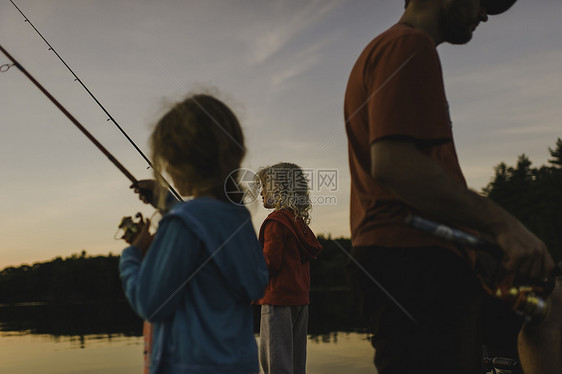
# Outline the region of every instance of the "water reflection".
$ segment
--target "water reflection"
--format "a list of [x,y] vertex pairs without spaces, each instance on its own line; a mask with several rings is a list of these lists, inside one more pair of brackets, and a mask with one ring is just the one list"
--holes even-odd
[[[118,335],[105,335],[55,336],[42,334],[32,334],[25,332],[0,332],[0,373],[34,374],[40,372],[44,374],[99,374],[140,374],[142,370],[142,337]],[[308,374],[377,374],[372,364],[372,350],[366,341],[367,335],[358,333],[335,332],[309,338],[307,368]]]
[[[114,335],[137,336],[142,336],[142,321],[131,309],[125,301],[115,303],[71,303],[61,304],[39,303],[23,303],[10,306],[0,304],[0,331],[21,331],[34,334],[49,334],[55,336],[74,336],[93,335],[104,336],[110,340]],[[344,289],[325,292],[311,292],[311,299],[309,325],[309,333],[314,336],[324,335],[329,339],[335,339],[330,333],[334,331],[357,331],[360,327],[360,322],[356,315],[350,291]],[[256,333],[259,332],[259,307],[256,307]]]
[[142,335],[142,321],[135,315],[127,304],[123,303],[98,303],[62,304],[30,303],[18,304],[10,306],[0,306],[0,331],[24,332],[34,334],[49,334],[56,340],[61,336],[70,336],[74,339],[82,340],[80,344],[85,345],[84,335],[93,335],[100,338],[111,340],[115,335],[136,336]]
[[142,373],[142,337],[137,337],[111,335],[110,339],[105,335],[56,336],[45,334],[32,334],[25,332],[0,332],[0,373],[32,374],[38,373],[49,374],[138,374]]
[[328,291],[313,291],[310,293],[309,320],[309,333],[314,334],[327,334],[334,331],[356,331],[361,330],[363,324],[360,316],[358,315],[356,302],[351,291],[345,287]]
[[[25,374],[38,372],[83,374],[104,373],[137,374],[142,372],[142,322],[125,302],[111,303],[51,304],[45,303],[26,303],[8,306],[0,304],[0,372]],[[376,374],[372,364],[373,351],[367,340],[368,336],[360,332],[351,294],[345,288],[328,292],[311,292],[311,300],[309,324],[308,365],[308,374],[339,374],[343,372],[350,374]],[[259,331],[259,308],[256,308],[256,338]]]

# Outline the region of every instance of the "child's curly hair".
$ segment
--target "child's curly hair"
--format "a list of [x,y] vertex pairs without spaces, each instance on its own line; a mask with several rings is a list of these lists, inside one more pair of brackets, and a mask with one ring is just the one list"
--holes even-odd
[[[235,183],[233,179],[233,172],[239,169],[246,152],[243,133],[238,120],[230,108],[221,101],[210,95],[204,94],[197,94],[186,98],[173,106],[157,123],[150,138],[155,175],[161,186],[165,189],[166,184],[159,177],[163,171],[167,172],[176,183],[186,186],[196,195],[210,195],[222,200],[228,201],[225,190],[233,190],[236,186],[228,186],[228,183]],[[160,200],[159,205],[164,203]]]
[[306,224],[310,224],[310,215],[311,205],[309,187],[309,181],[302,168],[293,163],[283,162],[274,165],[261,168],[256,174],[255,179],[257,186],[262,188],[265,186],[267,190],[271,195],[275,210],[286,209],[292,210],[296,218],[302,218]]

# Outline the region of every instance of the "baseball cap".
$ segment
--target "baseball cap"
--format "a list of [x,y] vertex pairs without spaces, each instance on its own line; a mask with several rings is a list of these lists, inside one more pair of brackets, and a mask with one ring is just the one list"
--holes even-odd
[[481,0],[481,5],[485,8],[488,15],[497,15],[502,13],[508,10],[517,0]]

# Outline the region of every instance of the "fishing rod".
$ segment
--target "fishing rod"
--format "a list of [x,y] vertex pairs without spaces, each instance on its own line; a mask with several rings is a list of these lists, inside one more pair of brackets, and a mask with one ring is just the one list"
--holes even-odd
[[0,50],[13,64],[4,64],[0,66],[0,72],[6,72],[11,66],[15,66],[17,68],[64,114],[112,163],[131,181],[134,186],[138,186],[138,180],[113,156],[89,131],[55,98],[10,54],[0,45]]
[[152,163],[149,159],[129,136],[113,117],[82,81],[53,47],[23,12],[15,3],[13,0],[9,0],[19,12],[23,16],[25,20],[35,31],[47,45],[49,50],[53,52],[73,76],[75,81],[79,83],[108,117],[107,121],[111,121],[148,164],[150,168],[152,168],[166,184],[171,193],[175,196],[178,201],[182,201],[181,197],[169,183],[154,168]]

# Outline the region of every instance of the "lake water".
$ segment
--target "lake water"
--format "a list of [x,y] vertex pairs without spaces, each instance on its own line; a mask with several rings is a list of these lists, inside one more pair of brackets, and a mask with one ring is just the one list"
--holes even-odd
[[[127,304],[74,304],[56,305],[31,303],[14,306],[0,306],[0,373],[19,374],[118,374],[141,374],[143,358],[142,322],[130,309]],[[316,306],[311,309],[309,325],[308,356],[307,368],[309,374],[377,374],[372,362],[373,352],[366,333],[341,331],[357,331],[349,321],[356,320],[351,312],[341,306],[348,304],[342,295],[333,295],[340,301],[324,300],[315,295]],[[330,304],[320,304],[325,301]]]
[[[25,332],[16,332],[2,331],[0,335],[0,373],[29,374],[41,373],[46,374],[142,374],[142,337],[114,334],[71,336],[57,336],[45,334],[33,334]],[[367,340],[367,334],[351,332],[334,332],[329,334],[318,336],[309,336],[308,347],[308,361],[307,366],[309,374],[376,374],[372,362],[373,351]]]

